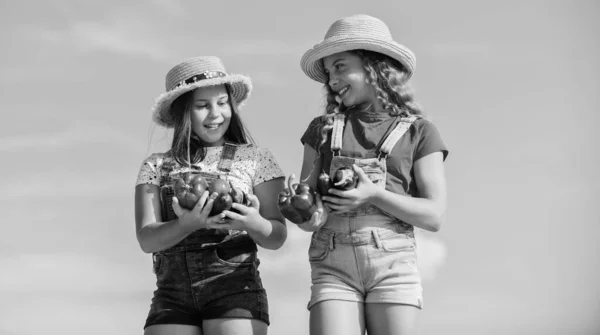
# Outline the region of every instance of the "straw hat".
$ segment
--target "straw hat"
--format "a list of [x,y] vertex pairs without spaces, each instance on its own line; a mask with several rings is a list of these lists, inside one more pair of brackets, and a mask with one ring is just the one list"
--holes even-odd
[[165,82],[166,92],[160,95],[156,100],[153,110],[153,119],[156,123],[165,127],[169,128],[174,126],[174,122],[169,112],[172,102],[182,94],[200,87],[213,86],[228,84],[231,89],[231,96],[240,106],[248,98],[252,89],[251,79],[247,76],[236,74],[227,74],[224,66],[222,62],[219,58],[212,56],[202,56],[187,59],[174,67],[167,73]]
[[347,17],[338,20],[333,23],[325,35],[324,40],[309,50],[302,56],[301,63],[302,69],[307,76],[316,81],[326,83],[328,78],[324,71],[321,59],[334,54],[346,51],[361,49],[381,53],[399,61],[404,67],[407,72],[407,80],[412,75],[416,65],[416,59],[414,53],[404,46],[394,41],[388,27],[383,21],[371,16],[361,14]]

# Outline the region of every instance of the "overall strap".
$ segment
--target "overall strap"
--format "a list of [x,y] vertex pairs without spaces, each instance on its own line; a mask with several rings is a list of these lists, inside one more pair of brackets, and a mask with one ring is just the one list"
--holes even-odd
[[226,142],[223,147],[222,154],[219,162],[217,168],[220,171],[227,172],[231,172],[233,162],[238,146],[234,144]]
[[[217,168],[218,171],[227,173],[231,172],[234,160],[235,154],[239,146],[232,143],[226,142],[223,147],[222,152]],[[242,231],[231,229],[227,229],[229,230],[225,230],[229,236],[226,237],[218,244],[223,243],[239,233],[243,232]],[[220,229],[216,230],[219,231]]]
[[344,127],[345,115],[342,113],[337,113],[334,117],[333,128],[332,133],[331,148],[332,152],[339,152],[342,147],[343,131]]
[[412,124],[418,117],[412,115],[408,117],[401,118],[399,122],[394,129],[388,136],[382,145],[379,151],[379,156],[387,157],[393,148],[400,139],[406,132]]

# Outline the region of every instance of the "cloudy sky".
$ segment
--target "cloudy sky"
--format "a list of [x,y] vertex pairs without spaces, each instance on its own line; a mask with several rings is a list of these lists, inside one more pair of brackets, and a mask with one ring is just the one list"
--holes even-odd
[[[421,314],[422,334],[597,334],[600,330],[600,276],[597,241],[600,236],[598,197],[600,193],[598,116],[600,83],[600,4],[596,1],[305,1],[219,2],[162,0],[102,1],[0,1],[0,108],[4,121],[0,123],[1,184],[0,285],[0,334],[141,334],[154,285],[150,256],[141,251],[134,236],[133,185],[142,159],[167,147],[171,133],[151,124],[150,107],[164,89],[164,74],[181,59],[199,55],[221,56],[230,72],[247,74],[253,78],[254,91],[241,116],[258,143],[271,149],[287,174],[300,172],[302,149],[299,139],[309,121],[322,112],[321,86],[305,77],[298,66],[302,53],[320,40],[333,20],[360,12],[378,17],[388,24],[395,39],[411,48],[417,55],[417,69],[413,81],[418,98],[441,133],[451,152],[446,164],[450,201],[443,230],[434,234],[419,231],[420,263],[425,279],[425,308]],[[271,303],[272,334],[308,334],[309,267],[307,260],[308,235],[290,224],[288,243],[278,251],[260,250],[261,270]]]

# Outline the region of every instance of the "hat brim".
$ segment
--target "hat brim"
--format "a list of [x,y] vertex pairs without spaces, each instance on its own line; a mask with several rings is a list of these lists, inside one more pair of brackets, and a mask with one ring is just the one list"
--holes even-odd
[[313,80],[323,83],[327,83],[328,77],[323,68],[321,60],[325,57],[342,52],[361,49],[380,53],[388,56],[398,61],[404,66],[407,73],[407,80],[411,77],[415,69],[416,63],[416,58],[413,52],[406,47],[393,41],[389,41],[365,37],[347,37],[343,38],[333,39],[326,40],[316,45],[302,56],[301,63],[301,67],[304,73]]
[[231,87],[231,93],[232,97],[236,102],[239,107],[243,105],[250,95],[252,88],[252,83],[250,78],[246,76],[237,74],[232,74],[224,77],[220,77],[203,80],[180,86],[168,92],[161,94],[156,100],[153,110],[153,120],[159,125],[169,128],[174,127],[174,121],[169,112],[171,105],[177,98],[185,93],[201,87],[215,86],[227,84]]

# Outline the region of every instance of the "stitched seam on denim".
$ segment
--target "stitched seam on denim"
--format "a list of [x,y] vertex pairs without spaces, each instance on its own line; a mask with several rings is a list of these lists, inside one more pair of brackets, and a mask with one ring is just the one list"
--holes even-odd
[[[365,290],[365,281],[361,272],[361,269],[359,259],[357,252],[357,248],[358,248],[363,244],[355,243],[354,238],[351,239],[353,239],[352,248],[354,254],[355,264],[357,270],[358,276],[358,283],[360,283],[363,293]],[[351,225],[355,228],[355,221],[357,221],[353,218],[350,218],[349,221]],[[354,229],[353,228],[351,234],[356,230]]]
[[374,239],[375,243],[376,246],[378,250],[380,250],[382,249],[382,245],[380,237],[377,231],[375,230],[376,229],[372,230],[372,235]]
[[332,233],[330,237],[329,244],[329,246],[328,247],[330,252],[334,250],[335,250],[335,233]]
[[[185,259],[185,266],[188,276],[190,287],[189,287],[191,294],[194,306],[196,310],[200,310],[200,305],[197,298],[197,294],[195,294],[195,290],[198,287],[194,287],[195,282],[189,267],[189,261],[188,256],[189,254],[193,254],[193,252],[190,252],[184,251]],[[200,256],[202,262],[204,261],[204,257]],[[201,273],[200,276],[202,275]]]
[[228,173],[231,172],[231,167],[232,167],[236,151],[237,151],[237,146],[234,145],[229,143],[225,143],[223,147],[221,157],[218,164],[217,168],[220,172],[221,171]]
[[245,262],[235,263],[227,261],[219,257],[218,253],[217,248],[214,248],[213,253],[213,258],[219,263],[226,266],[240,268],[247,268],[253,265],[257,259],[256,254],[256,252],[252,252],[252,260],[249,262]]
[[[381,172],[382,177],[380,183],[378,186],[385,189],[387,169],[386,164],[386,159],[384,158],[379,159],[375,158],[357,158],[342,156],[334,156],[332,160],[329,173],[332,175],[337,166],[346,166],[345,161],[351,162],[360,166],[360,165],[369,164],[374,161],[379,163],[379,168]],[[341,217],[351,217],[364,216],[380,212],[386,213],[377,207],[370,203],[366,203],[345,213],[336,214]]]
[[334,151],[341,150],[342,146],[343,131],[344,125],[345,115],[343,114],[338,114],[334,116],[331,145],[331,150]]
[[393,131],[389,134],[387,138],[381,147],[380,152],[387,156],[392,150],[392,149],[403,135],[405,134],[412,124],[417,118],[413,116],[409,118],[403,118],[396,126]]

